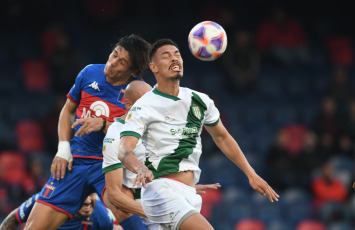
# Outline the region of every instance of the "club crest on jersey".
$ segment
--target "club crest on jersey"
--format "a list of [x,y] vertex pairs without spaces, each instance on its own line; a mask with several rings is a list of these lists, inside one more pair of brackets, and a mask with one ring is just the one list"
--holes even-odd
[[131,113],[129,113],[126,119],[128,121],[132,118],[133,114]]
[[124,104],[124,91],[125,93],[124,89],[121,89],[118,95],[117,100],[119,102],[120,102]]
[[93,222],[87,221],[82,221],[81,224],[80,230],[91,230],[93,225]]
[[42,196],[46,198],[50,198],[53,193],[55,189],[55,187],[51,185],[46,184],[44,189],[42,191]]
[[194,116],[200,120],[202,117],[202,116],[199,106],[197,106],[196,104],[192,106],[192,111]]

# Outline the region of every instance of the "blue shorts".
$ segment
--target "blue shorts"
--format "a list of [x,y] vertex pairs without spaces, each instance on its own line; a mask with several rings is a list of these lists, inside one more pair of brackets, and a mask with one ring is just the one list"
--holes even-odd
[[89,194],[96,192],[101,197],[105,184],[105,178],[102,172],[102,160],[85,159],[75,158],[73,167],[71,171],[66,170],[65,178],[58,180],[54,179],[51,177],[42,189],[41,193],[36,202],[42,203],[68,215],[71,220],[82,206]]

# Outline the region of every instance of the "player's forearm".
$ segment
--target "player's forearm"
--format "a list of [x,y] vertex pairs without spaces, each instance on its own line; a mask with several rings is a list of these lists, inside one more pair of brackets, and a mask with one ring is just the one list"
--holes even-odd
[[17,228],[19,224],[16,218],[16,213],[18,209],[15,209],[5,218],[0,226],[0,230],[13,230],[17,229]]
[[108,196],[110,203],[119,209],[120,209],[126,212],[134,214],[145,217],[145,214],[142,208],[141,204],[132,199],[118,189],[111,189],[107,188]]
[[72,111],[71,112],[67,106],[64,106],[61,112],[59,117],[58,128],[58,135],[59,141],[69,141],[71,137],[71,125],[73,122],[74,118],[74,114]]
[[217,145],[226,156],[234,163],[245,173],[247,177],[249,177],[255,173],[254,169],[251,166],[237,143],[232,136],[228,135],[226,137],[216,142]]
[[137,173],[140,168],[146,165],[139,161],[137,157],[134,153],[133,151],[138,141],[139,140],[135,137],[129,136],[123,136],[120,141],[119,151],[119,155],[118,157],[119,159],[126,168],[135,173]]

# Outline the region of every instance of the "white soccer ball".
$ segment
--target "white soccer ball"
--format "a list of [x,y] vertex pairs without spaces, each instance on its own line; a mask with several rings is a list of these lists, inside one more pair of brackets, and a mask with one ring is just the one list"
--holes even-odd
[[188,38],[189,49],[195,57],[203,61],[212,61],[216,59],[224,53],[226,49],[227,45],[227,36],[225,31],[222,26],[214,22],[210,21],[203,21],[194,26],[190,32]]

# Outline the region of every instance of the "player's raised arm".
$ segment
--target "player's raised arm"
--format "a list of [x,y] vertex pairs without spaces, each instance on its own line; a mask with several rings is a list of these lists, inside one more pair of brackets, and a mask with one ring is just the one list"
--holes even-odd
[[249,180],[249,183],[253,189],[257,191],[261,194],[268,197],[271,202],[278,201],[279,195],[256,173],[247,160],[244,155],[239,146],[232,136],[229,133],[223,125],[220,120],[217,125],[213,126],[205,126],[205,127],[212,137],[215,143],[226,156],[232,161],[245,173]]
[[59,118],[58,129],[59,144],[58,145],[58,151],[52,163],[51,168],[51,173],[53,178],[57,177],[57,180],[64,178],[67,166],[70,171],[72,168],[73,159],[70,148],[70,144],[69,140],[71,139],[71,125],[74,119],[75,113],[77,106],[78,105],[68,99],[67,100],[61,111]]

